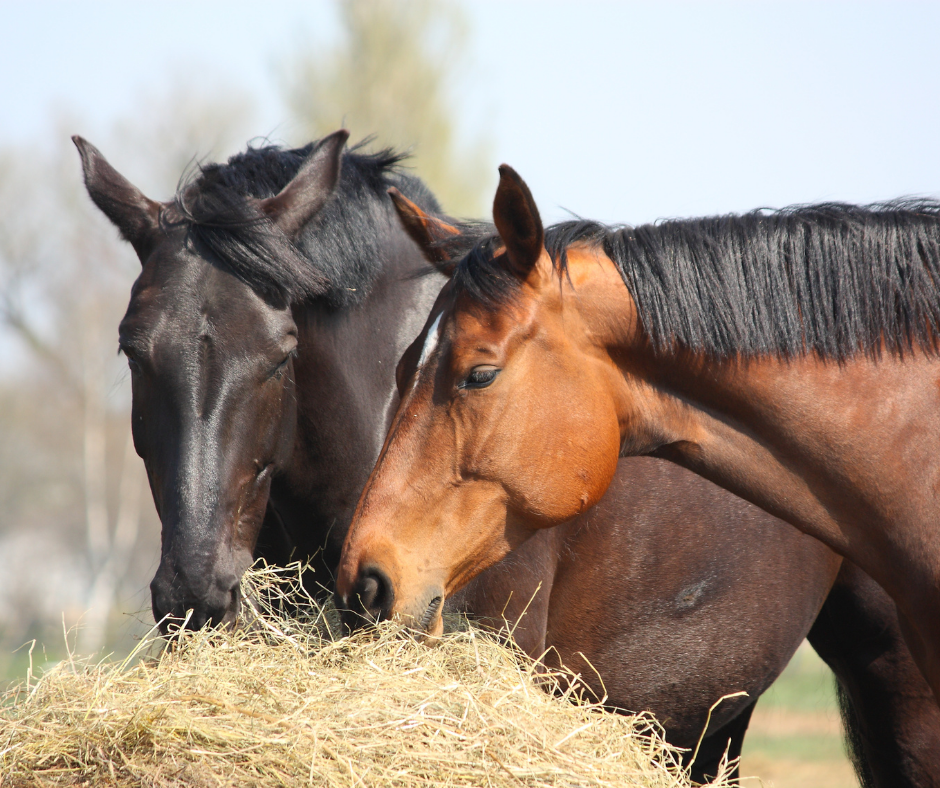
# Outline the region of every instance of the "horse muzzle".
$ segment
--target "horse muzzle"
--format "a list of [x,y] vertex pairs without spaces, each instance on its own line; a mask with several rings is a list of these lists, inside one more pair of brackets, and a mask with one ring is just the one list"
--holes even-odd
[[185,575],[164,570],[163,563],[151,583],[152,611],[163,635],[180,628],[196,630],[208,625],[233,625],[237,619],[241,604],[240,577],[233,572],[223,572],[201,579],[199,583],[185,582]]
[[400,599],[390,578],[384,570],[376,566],[367,566],[360,570],[351,586],[351,590],[343,593],[338,588],[336,600],[345,631],[349,633],[384,620],[394,619],[401,622],[420,638],[436,638],[441,634],[443,627],[441,615],[444,598],[443,590],[436,588],[427,589],[410,604],[403,605],[395,603]]
[[348,633],[390,618],[395,596],[392,583],[385,571],[378,567],[370,566],[360,571],[352,584],[351,590],[344,594],[337,591],[336,605],[340,613],[344,629]]

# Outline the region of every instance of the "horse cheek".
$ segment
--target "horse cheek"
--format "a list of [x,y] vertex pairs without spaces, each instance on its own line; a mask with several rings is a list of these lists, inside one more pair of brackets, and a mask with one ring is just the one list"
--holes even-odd
[[579,515],[599,501],[611,483],[617,471],[620,439],[619,423],[614,405],[604,394],[605,390],[593,377],[572,375],[568,378],[576,387],[567,398],[564,438],[566,445],[558,453],[565,458],[558,486],[565,490],[565,520]]
[[588,441],[586,446],[588,450],[576,467],[577,476],[580,483],[579,514],[598,503],[606,492],[617,472],[619,455],[619,424],[615,414],[611,413],[597,420],[598,427],[594,434],[594,438]]
[[591,409],[581,409],[578,418],[569,422],[564,430],[556,423],[556,428],[545,441],[533,445],[538,451],[524,458],[516,469],[513,498],[520,502],[519,508],[538,521],[538,527],[550,527],[574,518],[598,502],[607,490],[617,471],[619,447],[619,426],[615,414]]

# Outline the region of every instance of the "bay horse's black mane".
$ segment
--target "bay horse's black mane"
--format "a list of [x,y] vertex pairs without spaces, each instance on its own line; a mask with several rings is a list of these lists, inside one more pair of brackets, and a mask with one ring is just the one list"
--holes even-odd
[[[883,350],[901,354],[915,347],[933,354],[940,350],[940,201],[907,199],[865,207],[833,203],[688,220],[673,220],[637,227],[612,227],[577,218],[546,229],[546,247],[559,271],[567,272],[567,248],[578,243],[601,249],[616,265],[637,305],[642,323],[656,349],[663,351],[682,347],[719,358],[773,354],[788,357],[814,353],[824,358],[842,359],[861,353],[876,357]],[[457,265],[453,287],[493,306],[512,297],[520,281],[492,258],[499,238],[491,237],[479,241]]]
[[426,211],[440,212],[436,199],[418,178],[400,172],[398,166],[406,156],[387,148],[372,154],[360,152],[367,140],[343,154],[340,179],[333,196],[306,227],[296,243],[292,243],[256,207],[255,200],[277,195],[290,181],[320,142],[314,141],[301,148],[287,149],[272,145],[248,149],[230,158],[226,164],[214,163],[198,167],[194,175],[180,186],[174,204],[178,218],[163,221],[186,224],[190,242],[202,253],[237,276],[263,297],[283,303],[296,303],[318,297],[337,307],[358,301],[367,294],[383,262],[383,235],[399,226],[386,190],[394,185]]

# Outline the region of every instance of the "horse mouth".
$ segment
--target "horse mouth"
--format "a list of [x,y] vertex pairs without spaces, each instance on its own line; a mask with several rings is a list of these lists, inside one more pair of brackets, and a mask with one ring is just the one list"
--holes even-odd
[[431,599],[426,609],[418,623],[418,628],[421,633],[430,633],[432,623],[435,623],[440,614],[443,601],[443,597],[439,595]]
[[250,628],[256,625],[255,619],[245,617],[240,598],[232,608],[223,613],[209,614],[190,608],[182,615],[167,613],[156,622],[162,636],[171,639],[179,639],[185,631],[192,632],[208,628],[212,628],[221,631],[233,631],[237,628],[242,627]]

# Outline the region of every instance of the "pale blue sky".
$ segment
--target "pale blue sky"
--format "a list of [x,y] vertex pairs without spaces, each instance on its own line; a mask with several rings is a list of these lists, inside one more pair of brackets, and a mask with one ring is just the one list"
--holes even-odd
[[[486,133],[493,142],[492,170],[503,160],[513,165],[529,182],[547,220],[563,218],[562,206],[591,218],[631,222],[832,199],[865,202],[912,194],[940,194],[940,3],[734,3],[468,2],[463,4],[471,24],[471,55],[461,79],[463,98],[454,105],[466,134]],[[168,75],[186,72],[193,81],[232,80],[256,95],[260,108],[258,135],[285,130],[286,111],[278,104],[274,68],[301,35],[328,41],[336,29],[328,2],[238,2],[97,3],[0,2],[0,143],[44,139],[59,101],[69,102],[90,138],[132,107],[140,91],[157,91]]]

